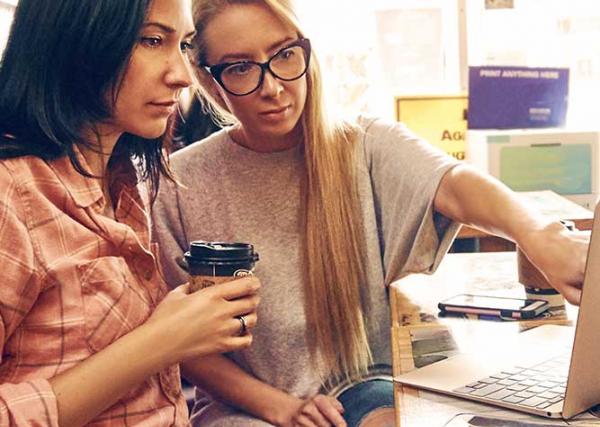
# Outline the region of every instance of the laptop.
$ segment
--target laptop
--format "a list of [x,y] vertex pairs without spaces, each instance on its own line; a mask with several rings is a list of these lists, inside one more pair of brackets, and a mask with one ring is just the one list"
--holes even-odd
[[394,381],[405,385],[503,407],[550,418],[570,418],[586,410],[600,402],[600,203],[595,208],[591,240],[588,251],[583,290],[576,327],[552,325],[543,325],[518,334],[514,341],[493,349],[462,353],[439,362],[394,377]]

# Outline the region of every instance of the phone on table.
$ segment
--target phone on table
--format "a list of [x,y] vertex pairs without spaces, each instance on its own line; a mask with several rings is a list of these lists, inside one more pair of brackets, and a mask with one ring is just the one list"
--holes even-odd
[[539,315],[548,309],[549,305],[547,301],[530,299],[513,298],[466,294],[460,294],[445,300],[439,303],[438,307],[443,314],[474,314],[482,316],[490,316],[500,318],[523,319],[530,319]]

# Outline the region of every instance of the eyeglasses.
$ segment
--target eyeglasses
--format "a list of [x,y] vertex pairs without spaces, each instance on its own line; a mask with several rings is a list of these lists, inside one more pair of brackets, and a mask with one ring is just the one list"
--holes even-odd
[[262,84],[267,70],[275,77],[284,81],[291,81],[301,78],[306,72],[309,65],[311,48],[309,39],[301,38],[281,49],[264,63],[247,60],[229,63],[222,63],[211,66],[201,64],[227,92],[236,96],[244,96],[256,91]]

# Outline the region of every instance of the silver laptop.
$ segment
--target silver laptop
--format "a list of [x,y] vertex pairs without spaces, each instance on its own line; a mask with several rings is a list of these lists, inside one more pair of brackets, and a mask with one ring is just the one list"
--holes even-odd
[[406,385],[551,418],[570,418],[600,403],[600,203],[595,210],[591,241],[588,252],[582,297],[576,328],[566,326],[544,325],[518,334],[515,340],[506,345],[469,354],[461,354],[419,369],[394,377],[395,381]]

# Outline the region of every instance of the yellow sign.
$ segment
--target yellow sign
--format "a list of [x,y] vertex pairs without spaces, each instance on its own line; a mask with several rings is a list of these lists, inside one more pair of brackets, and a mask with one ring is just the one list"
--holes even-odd
[[404,123],[408,128],[419,136],[433,144],[459,160],[465,160],[465,135],[467,128],[467,95],[441,95],[439,96],[396,97],[396,119]]

